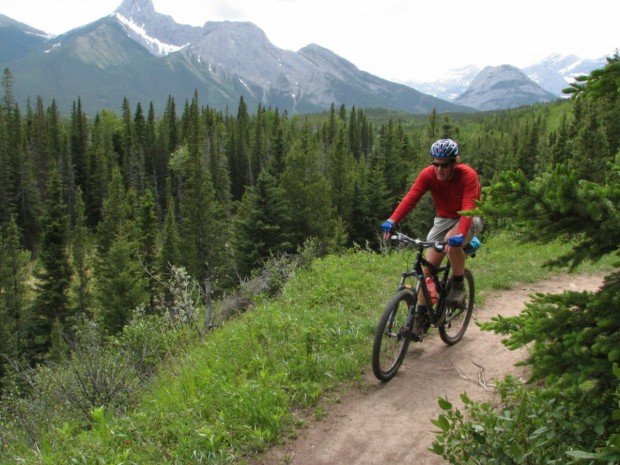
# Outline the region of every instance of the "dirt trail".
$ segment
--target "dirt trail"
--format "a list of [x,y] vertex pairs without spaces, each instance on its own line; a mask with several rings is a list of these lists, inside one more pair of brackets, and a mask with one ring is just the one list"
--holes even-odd
[[447,465],[446,461],[427,450],[433,443],[435,426],[429,422],[441,413],[436,401],[439,396],[448,398],[454,405],[460,405],[460,393],[465,392],[474,400],[490,400],[494,398],[493,381],[509,374],[526,378],[525,368],[513,366],[526,355],[523,350],[510,351],[501,344],[501,337],[489,332],[481,332],[474,321],[485,321],[498,314],[506,316],[519,314],[531,294],[537,292],[553,293],[565,290],[597,290],[602,283],[602,276],[574,275],[560,275],[541,282],[521,285],[517,289],[485,295],[485,304],[475,309],[474,317],[462,341],[451,347],[444,345],[436,333],[427,336],[422,345],[411,345],[405,360],[396,377],[384,384],[377,381],[369,370],[360,386],[342,394],[339,401],[326,407],[327,414],[323,419],[309,422],[307,427],[300,430],[297,439],[276,447],[250,461],[252,465],[288,464],[293,465],[370,465],[389,463],[424,465]]

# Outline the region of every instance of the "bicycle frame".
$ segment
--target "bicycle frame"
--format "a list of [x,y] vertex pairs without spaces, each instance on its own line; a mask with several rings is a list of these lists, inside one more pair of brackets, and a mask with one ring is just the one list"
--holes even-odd
[[[424,258],[423,253],[425,248],[435,247],[436,251],[440,247],[443,249],[444,244],[438,243],[431,245],[429,243],[411,239],[401,233],[396,233],[396,238],[410,244],[415,246],[417,250],[417,255],[411,270],[403,272],[401,276],[401,282],[397,289],[399,291],[403,289],[410,289],[418,296],[421,288],[428,310],[428,314],[432,324],[437,325],[443,315],[444,304],[446,297],[449,272],[451,267],[448,260],[444,266],[436,267]],[[433,305],[426,281],[427,277],[424,272],[425,267],[429,272],[429,277],[433,280],[438,296],[437,304]],[[410,285],[406,284],[406,280],[411,277],[415,278],[417,282],[415,289]]]

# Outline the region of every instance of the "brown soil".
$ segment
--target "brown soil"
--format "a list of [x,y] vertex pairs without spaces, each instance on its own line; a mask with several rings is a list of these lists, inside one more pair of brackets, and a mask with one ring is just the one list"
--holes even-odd
[[474,400],[491,400],[495,398],[494,381],[508,374],[524,378],[528,377],[524,367],[514,367],[515,363],[525,357],[525,350],[510,351],[501,342],[501,337],[489,332],[481,332],[475,322],[485,321],[498,314],[507,316],[519,314],[531,294],[538,292],[552,293],[564,290],[596,290],[602,283],[602,276],[574,275],[560,275],[541,282],[523,285],[514,290],[500,291],[485,296],[485,305],[475,308],[474,317],[462,341],[451,347],[446,346],[435,332],[428,335],[422,344],[412,344],[397,375],[387,384],[376,380],[369,369],[359,386],[341,394],[337,401],[325,403],[326,416],[319,420],[311,420],[297,433],[298,437],[249,460],[252,465],[290,464],[295,465],[363,465],[393,463],[424,465],[447,464],[445,460],[429,451],[436,428],[430,421],[440,414],[437,397],[444,397],[457,406],[461,405],[460,394],[465,392]]

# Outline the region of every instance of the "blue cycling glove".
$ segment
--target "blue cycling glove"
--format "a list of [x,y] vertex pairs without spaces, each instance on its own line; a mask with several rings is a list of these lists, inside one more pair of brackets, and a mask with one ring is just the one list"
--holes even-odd
[[394,230],[395,224],[393,220],[389,219],[388,220],[384,222],[381,226],[382,231],[386,233],[392,232]]
[[462,234],[458,234],[453,236],[448,239],[448,244],[452,247],[460,247],[463,245],[464,239],[464,235]]

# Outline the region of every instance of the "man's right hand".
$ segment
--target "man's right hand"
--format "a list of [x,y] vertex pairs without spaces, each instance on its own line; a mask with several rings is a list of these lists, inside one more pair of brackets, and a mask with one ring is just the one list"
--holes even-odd
[[393,220],[389,219],[388,220],[384,222],[381,226],[381,230],[383,231],[383,237],[384,241],[386,241],[390,239],[394,230],[395,226],[395,224]]

